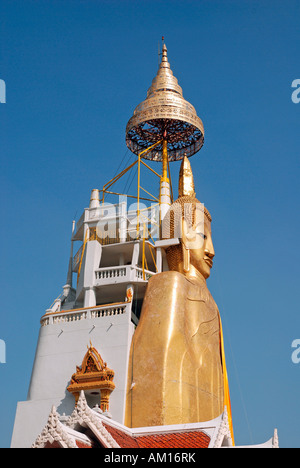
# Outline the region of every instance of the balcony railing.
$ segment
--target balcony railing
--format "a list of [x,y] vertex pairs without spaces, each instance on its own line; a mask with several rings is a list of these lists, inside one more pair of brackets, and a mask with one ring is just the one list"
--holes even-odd
[[148,281],[155,273],[138,267],[134,267],[130,265],[125,265],[127,266],[122,266],[102,268],[95,270],[95,286],[99,286],[127,282]]
[[94,308],[76,309],[67,311],[63,311],[55,313],[49,313],[45,315],[41,318],[41,325],[42,327],[55,324],[81,321],[98,318],[105,317],[121,315],[125,314],[127,310],[131,309],[131,303],[120,303],[116,304],[111,304],[93,307]]
[[122,267],[114,267],[102,268],[98,270],[95,271],[96,279],[97,280],[104,280],[109,279],[107,280],[122,278],[126,278],[128,272],[128,268],[126,266]]

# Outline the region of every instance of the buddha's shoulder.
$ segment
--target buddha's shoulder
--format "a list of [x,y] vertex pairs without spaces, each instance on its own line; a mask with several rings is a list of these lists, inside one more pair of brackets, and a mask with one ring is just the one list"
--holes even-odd
[[161,300],[164,301],[175,300],[175,297],[188,296],[189,284],[187,280],[184,275],[179,272],[173,271],[168,271],[166,272],[158,273],[151,277],[148,283],[146,294],[146,298],[151,297],[161,297]]
[[188,280],[187,279],[182,273],[175,271],[167,271],[165,272],[159,273],[152,276],[149,281],[149,284],[154,283],[163,285],[170,282],[170,283],[177,284],[184,284],[184,285],[188,284]]
[[188,279],[189,286],[188,291],[188,299],[191,301],[199,301],[216,305],[212,296],[210,292],[207,287],[206,282]]

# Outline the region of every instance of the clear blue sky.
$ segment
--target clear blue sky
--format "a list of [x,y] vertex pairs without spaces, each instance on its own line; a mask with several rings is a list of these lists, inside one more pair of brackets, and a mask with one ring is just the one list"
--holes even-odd
[[[1,0],[0,7],[0,79],[6,80],[7,104],[0,104],[1,279],[0,339],[5,340],[7,348],[7,364],[0,364],[0,447],[9,447],[17,401],[26,399],[41,317],[58,294],[66,280],[72,220],[88,205],[91,189],[100,187],[113,176],[127,150],[125,143],[125,126],[136,105],[143,100],[157,69],[157,50],[161,35],[165,36],[171,66],[183,89],[184,97],[193,104],[204,123],[206,138],[203,149],[191,159],[199,199],[206,204],[213,217],[213,235],[216,253],[215,265],[208,285],[219,307],[223,319],[236,440],[238,444],[262,443],[271,437],[277,426],[281,447],[300,447],[299,365],[291,363],[292,341],[300,338],[299,301],[300,254],[299,249],[300,104],[293,104],[291,82],[299,78],[300,1],[192,0],[137,1],[91,0]],[[175,185],[179,167],[175,163],[173,181]]]

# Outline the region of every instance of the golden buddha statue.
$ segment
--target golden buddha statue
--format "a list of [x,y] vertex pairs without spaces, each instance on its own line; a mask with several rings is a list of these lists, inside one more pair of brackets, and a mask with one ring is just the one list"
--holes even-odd
[[[196,198],[192,172],[189,160],[185,157],[181,165],[179,181],[179,198],[171,206],[162,224],[162,237],[172,239],[166,249],[169,271],[155,275],[150,279],[145,296],[140,320],[133,337],[129,362],[128,385],[125,424],[130,427],[141,427],[202,422],[212,420],[223,413],[227,390],[224,387],[225,364],[222,352],[222,340],[221,323],[218,308],[206,285],[206,281],[210,274],[215,254],[211,234],[211,217],[207,209]],[[173,240],[179,238],[178,242]]]

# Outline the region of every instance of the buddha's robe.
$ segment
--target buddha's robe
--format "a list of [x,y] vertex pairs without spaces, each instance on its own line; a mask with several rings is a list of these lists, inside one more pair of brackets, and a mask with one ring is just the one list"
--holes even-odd
[[220,415],[224,409],[224,395],[223,376],[220,347],[220,321],[218,309],[204,281],[193,278],[189,279],[179,272],[169,271],[154,276],[150,279],[144,300],[141,317],[133,338],[130,352],[125,424],[130,427],[140,427],[192,423],[212,420]]

